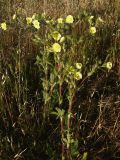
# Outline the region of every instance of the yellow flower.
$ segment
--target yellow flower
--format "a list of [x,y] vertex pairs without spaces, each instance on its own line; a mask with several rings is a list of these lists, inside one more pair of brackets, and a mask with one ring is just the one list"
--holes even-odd
[[96,28],[94,27],[90,27],[89,33],[90,31],[91,34],[95,34],[96,32]]
[[112,63],[111,62],[107,62],[106,67],[109,71],[112,67]]
[[33,14],[32,19],[35,19],[36,15],[36,14],[37,13]]
[[82,74],[80,72],[76,72],[74,75],[74,77],[77,81],[78,80],[82,79]]
[[16,18],[16,14],[14,14],[12,18],[14,21]]
[[34,27],[37,29],[40,29],[40,24],[38,20],[33,20],[33,22],[32,22]]
[[68,70],[69,72],[69,74],[74,74],[75,72],[75,68],[72,66],[70,66]]
[[54,40],[59,41],[61,37],[61,34],[57,31],[54,31],[52,34],[52,38],[53,36]]
[[65,36],[61,37],[60,42],[61,43],[65,41],[65,37],[63,37]]
[[82,64],[80,63],[76,63],[76,67],[77,69],[81,69],[82,68]]
[[58,43],[54,43],[52,46],[53,52],[57,53],[55,52],[61,52],[61,47]]
[[46,23],[49,24],[51,22],[48,20],[46,20]]
[[59,24],[62,24],[63,22],[63,18],[58,18],[58,20],[57,20]]
[[92,25],[94,16],[90,16],[88,19],[89,24]]
[[5,22],[3,22],[2,24],[1,22],[1,27],[4,31],[7,30],[7,26]]
[[66,23],[71,24],[73,23],[74,19],[72,15],[68,15],[66,18]]
[[31,17],[27,17],[26,20],[28,25],[32,23],[32,18]]
[[90,16],[89,19],[93,19],[94,17],[95,16]]
[[97,21],[101,23],[103,23],[104,22],[102,18],[100,17],[98,17]]

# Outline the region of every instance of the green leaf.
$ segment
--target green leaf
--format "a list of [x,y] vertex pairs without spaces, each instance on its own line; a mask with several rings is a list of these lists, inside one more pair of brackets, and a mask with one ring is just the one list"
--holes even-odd
[[79,155],[78,142],[78,140],[77,139],[73,140],[75,139],[71,139],[71,153],[73,157],[75,157]]
[[86,152],[85,151],[81,160],[87,160],[88,153]]
[[58,115],[58,113],[53,111],[52,113],[51,111],[51,114],[59,116]]
[[92,66],[92,70],[90,72],[89,71],[87,75],[90,76],[95,72],[98,67],[98,64],[96,64]]

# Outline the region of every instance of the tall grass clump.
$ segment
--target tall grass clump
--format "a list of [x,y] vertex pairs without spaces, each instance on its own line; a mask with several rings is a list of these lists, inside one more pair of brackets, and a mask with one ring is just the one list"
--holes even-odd
[[[76,2],[70,1],[50,1],[50,3],[33,1],[24,1],[10,2],[12,1],[1,1],[0,10],[1,15],[0,22],[0,78],[1,82],[0,87],[0,154],[1,160],[35,160],[39,159],[43,160],[47,159],[56,160],[65,160],[110,159],[119,159],[120,154],[119,135],[119,126],[120,118],[119,114],[120,108],[120,58],[119,54],[120,48],[120,28],[119,5],[118,1],[95,1],[91,2],[87,1]],[[63,14],[62,7],[66,9]],[[42,8],[41,3],[44,4]]]

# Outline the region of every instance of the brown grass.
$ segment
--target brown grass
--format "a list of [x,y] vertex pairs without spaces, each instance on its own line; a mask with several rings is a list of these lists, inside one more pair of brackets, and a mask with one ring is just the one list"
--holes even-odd
[[[63,17],[69,14],[76,15],[85,10],[93,15],[102,17],[106,23],[106,35],[100,39],[105,44],[93,46],[93,50],[99,48],[99,53],[103,54],[102,51],[112,52],[114,65],[112,71],[108,73],[102,71],[98,72],[90,78],[86,79],[82,85],[82,89],[78,92],[76,97],[77,101],[74,110],[76,117],[74,130],[80,142],[80,151],[83,152],[87,150],[90,154],[90,159],[95,159],[100,158],[103,160],[110,160],[111,156],[114,159],[119,159],[120,149],[120,100],[120,49],[119,45],[120,39],[120,31],[117,36],[114,36],[114,31],[116,31],[116,25],[120,17],[120,4],[119,0],[48,0],[0,0],[0,22],[5,20],[7,21],[11,21],[12,15],[16,13],[24,17],[33,15],[35,13],[42,13],[44,12],[48,15],[55,18],[58,17]],[[48,142],[54,149],[56,146],[58,129],[50,124],[41,132],[39,125],[41,122],[41,112],[38,92],[39,92],[38,84],[40,83],[38,73],[39,73],[34,64],[36,56],[38,53],[38,47],[34,45],[31,39],[33,33],[22,31],[21,37],[18,37],[18,30],[17,26],[15,30],[11,28],[9,33],[2,33],[0,39],[2,48],[0,48],[0,58],[5,68],[0,68],[0,76],[6,73],[7,68],[12,78],[10,80],[8,74],[8,84],[11,83],[11,85],[0,91],[0,99],[4,100],[3,105],[0,100],[1,107],[0,112],[1,123],[4,124],[4,129],[10,129],[11,124],[15,122],[16,126],[9,132],[4,131],[3,135],[10,133],[19,134],[21,138],[27,147],[26,143],[31,141],[31,143],[35,141],[41,140],[40,147],[38,143],[36,151],[31,147],[34,153],[33,160],[36,153],[39,157],[40,148],[46,139],[45,135],[54,143]],[[27,81],[22,83],[22,91],[25,95],[28,91],[29,93],[27,98],[28,102],[23,105],[23,114],[19,114],[17,111],[16,102],[18,97],[14,99],[17,88],[13,88],[18,85],[18,75],[19,67],[18,56],[16,52],[19,48],[17,47],[20,39],[21,55],[21,76],[25,77],[28,73],[28,77]],[[10,159],[9,153],[13,155],[19,151],[19,147],[13,152],[5,149],[3,145],[4,150],[0,151],[0,156],[3,155]],[[83,20],[78,26],[75,31],[79,35],[86,29]],[[15,73],[15,77],[11,75],[10,68]],[[48,133],[48,128],[53,129],[51,134]],[[32,110],[34,110],[35,115],[31,117]],[[46,147],[44,144],[43,151],[45,152]],[[29,156],[29,152],[27,152],[25,156]],[[25,130],[26,135],[22,134]],[[10,142],[15,145],[18,143]],[[9,87],[12,87],[9,92]],[[117,46],[115,49],[115,43]]]

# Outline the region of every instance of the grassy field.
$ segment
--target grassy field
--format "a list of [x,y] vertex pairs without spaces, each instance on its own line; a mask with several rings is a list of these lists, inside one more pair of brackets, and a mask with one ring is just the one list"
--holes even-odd
[[120,159],[120,0],[93,0],[92,2],[89,0],[39,0],[0,0],[0,82],[0,160],[116,160]]

